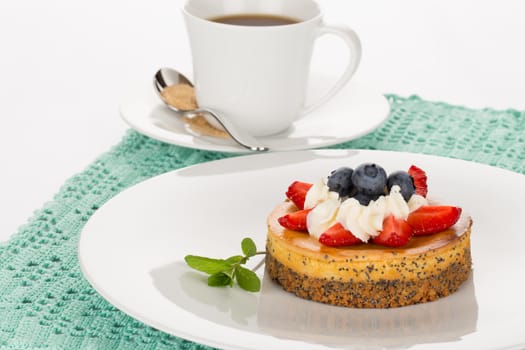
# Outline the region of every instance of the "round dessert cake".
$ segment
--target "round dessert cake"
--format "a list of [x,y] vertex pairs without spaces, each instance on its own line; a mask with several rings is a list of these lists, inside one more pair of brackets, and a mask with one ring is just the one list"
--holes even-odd
[[[422,235],[410,235],[410,239],[401,243],[395,242],[391,246],[382,244],[374,236],[369,242],[337,246],[322,243],[323,239],[309,233],[284,223],[281,218],[305,211],[303,207],[304,195],[298,207],[296,197],[287,196],[293,200],[288,199],[276,206],[267,219],[268,230],[266,248],[266,269],[270,277],[286,290],[302,298],[340,306],[360,308],[392,308],[432,301],[455,292],[469,277],[471,270],[470,238],[472,219],[460,210],[452,225],[440,231]],[[436,219],[428,219],[433,224]]]

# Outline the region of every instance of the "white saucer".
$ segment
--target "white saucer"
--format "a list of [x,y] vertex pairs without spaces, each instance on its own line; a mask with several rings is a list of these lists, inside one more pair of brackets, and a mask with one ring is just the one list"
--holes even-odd
[[[365,85],[351,81],[346,87],[327,103],[308,115],[298,120],[287,131],[274,135],[260,138],[261,143],[274,151],[301,150],[333,145],[354,139],[372,131],[382,124],[388,117],[390,109],[389,103],[381,93]],[[239,146],[232,141],[213,137],[201,136],[196,136],[188,131],[185,124],[163,105],[151,88],[151,92],[130,98],[120,106],[120,112],[123,119],[136,131],[153,138],[168,143],[191,148],[236,153],[249,151]]]

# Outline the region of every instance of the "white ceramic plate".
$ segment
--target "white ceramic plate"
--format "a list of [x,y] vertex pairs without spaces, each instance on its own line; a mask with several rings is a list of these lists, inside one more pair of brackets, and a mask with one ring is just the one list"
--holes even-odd
[[[286,131],[275,135],[259,138],[260,142],[274,151],[285,151],[317,148],[340,143],[354,139],[372,131],[383,123],[388,116],[390,109],[388,102],[382,94],[367,86],[354,82],[350,82],[337,95],[324,105],[297,121]],[[161,141],[173,144],[192,148],[234,153],[249,152],[230,140],[213,137],[197,136],[188,131],[187,126],[159,101],[152,88],[150,91],[140,93],[130,98],[120,106],[120,113],[123,119],[133,128],[140,133]]]
[[[80,237],[79,256],[82,271],[95,289],[111,303],[126,313],[160,330],[201,343],[225,349],[401,349],[524,349],[525,300],[524,296],[525,246],[522,219],[525,208],[525,176],[507,171],[470,162],[416,154],[375,151],[331,151],[325,150],[277,153],[240,157],[207,163],[160,175],[125,190],[99,209],[87,223]],[[261,293],[247,293],[238,288],[211,288],[206,286],[205,276],[188,268],[182,260],[187,253],[223,258],[239,253],[241,238],[251,236],[260,249],[264,248],[267,215],[278,202],[282,201],[288,184],[293,180],[314,181],[341,165],[355,166],[368,160],[383,165],[387,171],[406,169],[413,163],[421,167],[429,174],[429,195],[462,207],[473,216],[472,251],[474,268],[472,277],[453,295],[431,303],[387,310],[340,308],[300,299],[284,291],[260,271],[263,283]]]

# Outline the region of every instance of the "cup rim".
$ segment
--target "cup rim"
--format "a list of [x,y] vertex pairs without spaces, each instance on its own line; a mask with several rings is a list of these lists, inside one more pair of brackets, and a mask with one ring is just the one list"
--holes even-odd
[[[214,26],[233,29],[235,28],[245,30],[258,31],[281,30],[285,28],[291,28],[309,24],[318,20],[323,17],[323,12],[318,2],[314,0],[309,0],[315,7],[317,11],[315,15],[309,18],[293,23],[281,25],[263,26],[255,26],[243,25],[231,24],[215,22],[197,15],[189,11],[189,3],[196,0],[186,0],[184,5],[181,10],[182,10],[183,14],[196,20],[203,23]],[[236,15],[236,13],[232,13],[230,14],[226,13],[218,16]],[[293,18],[292,16],[289,17]]]

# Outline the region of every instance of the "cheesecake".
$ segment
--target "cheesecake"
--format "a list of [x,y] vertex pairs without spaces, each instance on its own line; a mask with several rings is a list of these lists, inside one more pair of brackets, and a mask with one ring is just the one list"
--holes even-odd
[[[289,190],[298,187],[295,182],[288,190],[286,199],[275,207],[267,217],[266,268],[268,275],[285,290],[305,299],[340,306],[356,308],[392,308],[428,302],[447,296],[457,291],[469,277],[472,263],[470,241],[473,219],[460,208],[440,205],[427,200],[426,173],[422,188],[421,176],[413,176],[412,182],[413,188],[406,192],[402,183],[388,185],[379,196],[368,192],[369,199],[364,201],[357,195],[335,186],[345,197],[334,195],[331,187],[326,186],[325,195],[319,196],[320,191],[310,184],[298,190]],[[371,212],[370,207],[383,202],[378,220],[389,227],[379,227],[364,238],[360,228],[352,224],[358,222],[368,228],[372,225],[358,218],[339,219],[347,200],[354,206],[361,207],[362,212]],[[327,218],[320,221],[325,225],[310,227],[316,210],[329,201],[337,204],[332,212],[324,208],[320,210]],[[396,209],[388,209],[389,193],[399,201],[404,201],[409,211],[398,213],[398,204],[393,205]],[[308,191],[317,193],[314,201],[308,200]],[[377,209],[374,213],[372,222],[378,222]],[[419,204],[410,209],[414,197]],[[350,216],[355,215],[356,210],[347,210]],[[366,193],[358,188],[356,193]],[[319,231],[315,235],[308,231]]]
[[334,305],[359,308],[391,308],[432,301],[455,292],[470,275],[471,265],[470,239],[472,219],[463,213],[458,222],[448,229],[428,236],[413,237],[406,246],[393,248],[370,243],[346,247],[331,247],[324,245],[313,237],[302,232],[286,229],[279,224],[278,218],[298,209],[292,202],[286,201],[276,206],[267,219],[268,230],[266,245],[266,269],[270,277],[286,290],[302,298]]

